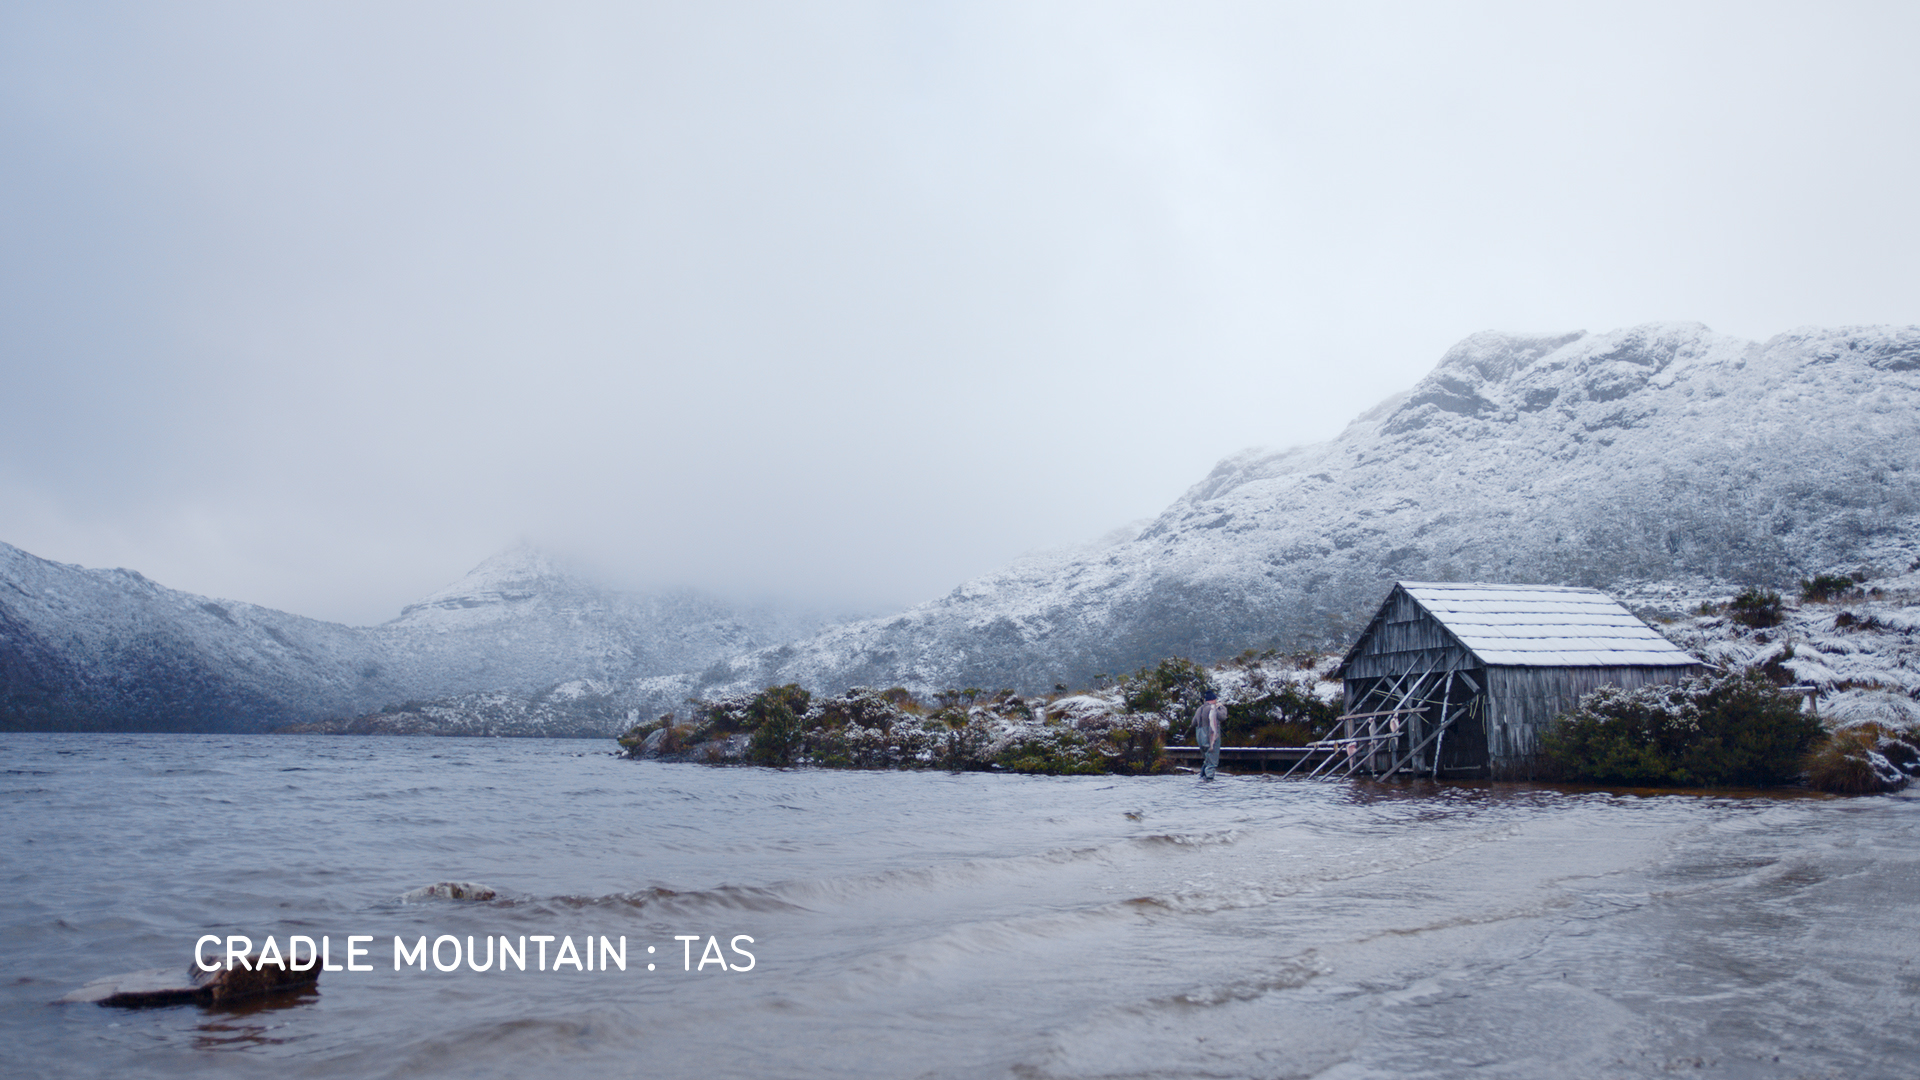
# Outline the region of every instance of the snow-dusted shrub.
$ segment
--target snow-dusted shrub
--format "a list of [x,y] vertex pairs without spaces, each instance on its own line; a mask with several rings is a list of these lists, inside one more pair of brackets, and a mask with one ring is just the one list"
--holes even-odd
[[1176,714],[1190,712],[1198,706],[1205,691],[1215,687],[1208,669],[1190,660],[1179,657],[1169,657],[1150,667],[1140,669],[1137,673],[1122,680],[1119,687],[1121,699],[1128,711],[1136,713]]
[[[618,737],[617,741],[626,757],[640,757],[648,747],[649,737],[658,731],[673,727],[675,716],[669,712],[651,721],[645,721],[635,724],[625,733]],[[654,748],[658,747],[661,740],[655,739],[652,744]]]
[[1101,714],[1085,714],[1072,725],[1086,740],[1088,749],[1103,762],[1103,771],[1127,774],[1145,774],[1164,770],[1163,751],[1165,745],[1167,722],[1157,715],[1126,714],[1108,712]]
[[809,722],[831,728],[838,728],[850,725],[890,729],[895,721],[909,715],[907,704],[913,704],[917,713],[917,702],[904,689],[896,688],[884,692],[862,687],[854,687],[841,696],[817,699],[814,712],[808,716]]
[[792,766],[799,747],[802,717],[807,715],[811,699],[810,693],[795,683],[782,686],[770,687],[753,696],[746,709],[746,720],[751,726],[750,756],[753,763],[781,767]]
[[994,696],[991,708],[997,713],[1006,717],[1025,720],[1031,720],[1037,717],[1032,702],[1009,689],[1004,689]]
[[957,707],[949,707],[936,713],[924,722],[936,749],[935,756],[941,766],[955,772],[986,769],[990,763],[986,755],[986,749],[991,739],[987,715],[977,715],[974,711]]
[[[923,727],[917,719],[902,718],[886,729],[851,725],[843,729],[842,736],[848,766],[858,768],[921,768],[933,764],[936,741],[934,735]],[[829,764],[828,760],[818,760],[819,764]]]
[[1263,685],[1258,696],[1228,703],[1228,716],[1223,734],[1223,746],[1301,746],[1328,735],[1341,710],[1337,706],[1319,698],[1290,682]]
[[1778,593],[1755,586],[1746,589],[1732,599],[1727,606],[1727,615],[1733,620],[1750,628],[1759,629],[1777,626],[1784,620],[1784,608],[1782,599]]
[[1022,773],[1065,774],[1095,774],[1109,771],[1105,760],[1080,732],[1068,726],[1040,726],[1025,728],[1004,744],[995,756],[995,763],[1010,771]]
[[1735,674],[1690,678],[1678,684],[1649,686],[1630,691],[1608,686],[1585,696],[1572,712],[1556,719],[1542,740],[1549,765],[1566,779],[1645,786],[1766,786],[1789,782],[1799,773],[1805,754],[1823,734],[1817,719],[1801,712],[1799,696],[1782,693],[1764,674],[1751,670]]
[[[735,694],[711,700],[692,699],[693,713],[690,723],[678,725],[671,713],[633,728],[619,740],[630,757],[669,757],[692,753],[697,758],[716,763],[736,763],[745,758],[759,764],[782,766],[794,764],[801,749],[800,736],[810,705],[810,693],[794,683],[749,694]],[[652,739],[654,731],[665,731],[662,739]]]
[[689,737],[691,741],[698,742],[752,731],[753,724],[749,718],[749,710],[759,694],[749,693],[737,693],[713,699],[689,699],[689,704],[693,706]]
[[932,717],[921,716],[919,702],[901,688],[880,691],[858,686],[837,697],[815,699],[811,710],[799,720],[794,763],[831,768],[865,768],[984,767],[965,761],[966,738],[952,730],[949,713],[956,713],[964,727],[967,710],[954,708]]
[[1871,612],[1861,615],[1849,610],[1843,610],[1836,615],[1832,624],[1835,631],[1865,632],[1888,629],[1887,625]]
[[1800,598],[1802,602],[1827,602],[1834,599],[1858,595],[1857,583],[1865,579],[1854,575],[1819,574],[1800,582]]
[[1808,785],[1821,790],[1844,794],[1859,794],[1895,791],[1906,787],[1920,770],[1920,749],[1913,744],[1914,733],[1893,731],[1878,725],[1868,724],[1838,730],[1821,743],[1806,757]]

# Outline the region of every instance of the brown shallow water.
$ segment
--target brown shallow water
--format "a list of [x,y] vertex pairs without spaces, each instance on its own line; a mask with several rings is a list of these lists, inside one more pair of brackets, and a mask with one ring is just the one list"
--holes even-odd
[[[1907,1077],[1920,1073],[1920,804],[1915,800],[1614,793],[1507,786],[1390,787],[1230,777],[1205,787],[1186,776],[1134,779],[716,769],[619,761],[589,742],[195,736],[1,735],[0,1067],[14,1076],[435,1076],[1102,1077],[1114,1076]],[[221,1010],[189,1006],[133,1011],[49,1002],[93,977],[187,961],[201,934],[326,938],[338,964],[350,935],[365,936],[372,971],[324,973],[315,993]],[[488,970],[393,969],[393,942],[586,938],[626,941],[626,969]],[[492,902],[400,901],[405,891],[440,880],[476,880],[500,890]]]

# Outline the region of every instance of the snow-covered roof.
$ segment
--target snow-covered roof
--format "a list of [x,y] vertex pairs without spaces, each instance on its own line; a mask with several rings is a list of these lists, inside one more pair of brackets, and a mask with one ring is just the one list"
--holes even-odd
[[1400,582],[1399,586],[1487,665],[1566,667],[1679,666],[1699,664],[1698,660],[1656,632],[1612,598],[1595,589],[1533,585]]

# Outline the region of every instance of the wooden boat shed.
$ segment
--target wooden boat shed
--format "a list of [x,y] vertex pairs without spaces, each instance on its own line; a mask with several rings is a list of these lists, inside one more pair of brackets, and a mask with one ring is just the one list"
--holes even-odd
[[1548,723],[1594,689],[1610,685],[1630,689],[1702,673],[1706,667],[1605,594],[1593,589],[1536,585],[1398,582],[1334,673],[1343,682],[1345,711],[1336,742],[1344,741],[1350,771],[1429,773],[1437,777],[1508,776],[1525,774],[1538,751],[1538,737]]

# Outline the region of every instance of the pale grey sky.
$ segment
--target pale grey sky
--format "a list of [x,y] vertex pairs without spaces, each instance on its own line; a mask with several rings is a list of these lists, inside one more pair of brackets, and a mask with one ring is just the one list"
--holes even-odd
[[133,567],[170,586],[357,624],[378,621],[523,538],[587,560],[619,580],[899,606],[934,596],[1025,551],[1085,540],[1158,511],[1233,450],[1329,438],[1357,411],[1418,379],[1455,340],[1480,329],[1591,330],[1676,318],[1759,339],[1798,325],[1920,322],[1920,213],[1916,212],[1920,7],[1891,3],[1249,3],[329,3],[9,4],[0,20],[0,539],[57,561]]

